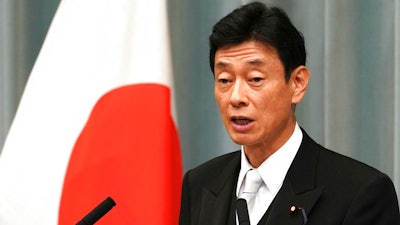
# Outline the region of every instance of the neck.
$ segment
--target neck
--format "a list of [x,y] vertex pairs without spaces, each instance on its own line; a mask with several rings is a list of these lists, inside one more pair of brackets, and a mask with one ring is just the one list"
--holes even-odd
[[296,123],[294,123],[290,127],[283,132],[277,137],[272,141],[267,140],[262,143],[253,145],[245,145],[244,147],[244,151],[248,161],[255,168],[257,168],[266,160],[273,154],[277,151],[289,140],[293,133],[295,128]]

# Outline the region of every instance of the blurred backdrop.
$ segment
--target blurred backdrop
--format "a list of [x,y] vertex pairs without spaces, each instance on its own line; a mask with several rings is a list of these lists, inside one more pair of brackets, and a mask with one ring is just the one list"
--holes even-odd
[[[297,107],[297,116],[299,123],[316,141],[333,150],[371,165],[388,174],[394,182],[399,194],[400,188],[400,0],[264,0],[263,2],[283,8],[305,37],[308,56],[307,65],[311,72],[311,82],[304,101]],[[213,96],[213,79],[208,62],[208,37],[215,22],[238,6],[249,1],[229,0],[168,0],[175,92],[176,117],[179,130],[183,161],[185,171],[218,155],[239,149],[229,138],[222,124]],[[59,3],[59,0],[0,0],[0,148],[4,143],[8,130],[11,124],[27,79],[44,40],[47,31]]]

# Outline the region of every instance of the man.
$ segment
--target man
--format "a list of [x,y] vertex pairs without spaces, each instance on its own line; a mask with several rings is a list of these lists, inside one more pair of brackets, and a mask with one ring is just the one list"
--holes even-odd
[[[397,197],[391,180],[384,174],[364,164],[326,149],[315,142],[298,126],[295,115],[295,107],[305,95],[310,75],[305,63],[306,57],[303,37],[292,24],[284,12],[277,8],[268,8],[263,3],[254,2],[237,9],[222,19],[214,26],[210,39],[210,65],[214,74],[215,86],[215,97],[224,124],[232,140],[242,146],[241,150],[221,156],[187,172],[183,180],[180,225],[228,225],[238,224],[247,219],[246,210],[236,210],[237,199],[244,199],[248,206],[250,224],[287,225],[293,224],[330,225],[400,225],[400,218]],[[249,184],[259,183],[254,190],[248,188]]]

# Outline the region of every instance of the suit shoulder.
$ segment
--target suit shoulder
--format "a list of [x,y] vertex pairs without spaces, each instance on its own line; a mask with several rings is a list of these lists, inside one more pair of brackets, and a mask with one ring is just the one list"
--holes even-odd
[[304,135],[304,143],[302,143],[303,147],[312,151],[317,152],[318,162],[318,167],[320,171],[328,171],[332,172],[335,171],[341,174],[342,176],[346,177],[362,176],[359,178],[365,178],[369,176],[387,176],[375,168],[365,163],[345,155],[335,151],[326,148],[316,142],[312,139],[303,131]]
[[[330,184],[334,183],[346,186],[352,186],[355,188],[362,186],[374,181],[384,179],[384,180],[391,179],[386,175],[375,168],[360,161],[331,150],[324,147],[313,140],[303,131],[303,141],[299,151],[301,158],[299,163],[296,168],[306,165],[309,169],[314,166],[317,177],[317,182],[326,183]],[[312,162],[317,163],[311,167]]]
[[234,151],[236,152],[232,152],[222,155],[219,156],[209,160],[190,170],[192,174],[193,173],[207,173],[210,171],[218,171],[225,167],[227,164],[231,163],[231,161],[238,157],[240,158],[240,151]]
[[225,154],[212,159],[196,167],[187,171],[185,176],[190,178],[191,181],[205,181],[217,179],[224,170],[228,168],[232,168],[234,172],[234,168],[240,168],[240,151],[236,151],[229,153]]
[[342,173],[343,175],[347,174],[349,176],[359,176],[359,178],[363,179],[367,177],[386,176],[386,175],[377,169],[365,163],[350,157],[328,149],[323,148],[320,153],[321,164],[325,166],[329,166],[333,169],[337,171]]
[[[356,193],[359,189],[359,188],[368,186],[376,182],[388,182],[392,186],[394,186],[389,176],[375,168],[365,163],[350,157],[328,149],[322,147],[319,152],[319,156],[317,173],[319,173],[317,182],[328,183],[330,186],[338,188],[341,186],[346,187],[349,193]],[[349,191],[351,190],[355,192]]]

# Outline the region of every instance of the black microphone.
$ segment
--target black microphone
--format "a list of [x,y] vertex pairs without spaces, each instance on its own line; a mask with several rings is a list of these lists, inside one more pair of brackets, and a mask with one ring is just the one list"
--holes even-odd
[[247,203],[245,199],[239,198],[238,197],[235,204],[238,217],[238,219],[239,225],[250,225],[249,213],[248,212]]
[[112,207],[116,205],[115,201],[110,197],[108,197],[96,207],[83,218],[75,225],[92,225],[95,223],[109,211],[113,208]]

